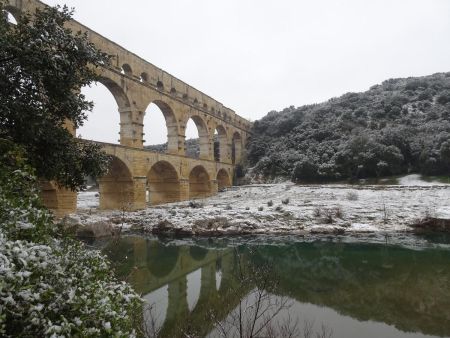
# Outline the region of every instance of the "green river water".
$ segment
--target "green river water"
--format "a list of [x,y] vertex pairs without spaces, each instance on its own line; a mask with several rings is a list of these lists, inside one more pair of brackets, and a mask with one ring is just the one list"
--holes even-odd
[[177,337],[186,332],[196,336],[221,337],[219,327],[225,327],[230,337],[237,334],[235,318],[240,305],[243,313],[252,318],[250,305],[254,304],[256,290],[265,290],[267,315],[279,305],[279,313],[270,321],[272,326],[295,322],[302,338],[305,326],[315,333],[326,332],[333,337],[353,338],[388,337],[450,337],[450,238],[446,235],[422,237],[409,235],[386,238],[316,237],[307,240],[293,237],[253,237],[218,239],[196,239],[176,240],[130,235],[112,241],[94,243],[108,255],[117,276],[131,283],[147,302],[144,308],[143,321],[150,337],[157,330],[162,337]]

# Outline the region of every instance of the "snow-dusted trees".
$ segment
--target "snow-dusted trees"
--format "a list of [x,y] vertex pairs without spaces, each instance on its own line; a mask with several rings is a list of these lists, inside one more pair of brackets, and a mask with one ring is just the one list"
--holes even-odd
[[290,177],[295,181],[308,181],[365,178],[416,172],[426,174],[448,174],[450,167],[450,98],[450,73],[441,73],[421,78],[391,79],[373,87],[368,91],[361,93],[349,93],[320,104],[298,107],[290,107],[280,112],[271,112],[254,124],[254,133],[248,145],[248,159],[256,174],[262,174],[267,177],[280,176]]

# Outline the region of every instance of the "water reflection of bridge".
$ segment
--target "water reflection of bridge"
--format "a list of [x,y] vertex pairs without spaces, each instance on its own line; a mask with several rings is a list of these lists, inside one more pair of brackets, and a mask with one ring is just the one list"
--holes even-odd
[[[239,287],[239,281],[236,276],[237,258],[234,250],[230,248],[206,249],[199,246],[186,246],[164,245],[160,241],[147,239],[140,237],[130,237],[124,239],[118,244],[113,245],[110,252],[106,250],[110,256],[119,255],[126,257],[121,260],[116,257],[111,257],[113,261],[118,262],[116,269],[119,274],[126,277],[147,302],[144,309],[144,316],[148,317],[150,306],[157,304],[152,309],[152,318],[157,326],[162,328],[161,336],[171,336],[187,325],[190,332],[195,332],[205,336],[212,328],[214,323],[207,319],[210,308],[220,309],[218,316],[225,317],[238,303],[240,298],[248,291]],[[152,325],[147,317],[147,325]]]

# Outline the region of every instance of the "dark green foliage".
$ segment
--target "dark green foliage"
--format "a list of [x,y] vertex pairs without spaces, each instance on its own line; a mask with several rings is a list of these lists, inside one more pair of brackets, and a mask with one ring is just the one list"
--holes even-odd
[[450,73],[440,73],[425,77],[402,79],[390,79],[362,93],[349,93],[323,103],[295,108],[291,106],[280,112],[271,111],[262,119],[254,123],[253,135],[248,145],[248,158],[255,174],[261,174],[268,178],[279,176],[289,177],[295,181],[315,181],[362,178],[402,174],[414,172],[430,175],[448,174],[450,170]]
[[[95,48],[83,33],[73,33],[63,25],[70,19],[72,12],[65,8],[47,8],[36,12],[34,16],[22,15],[17,25],[10,25],[5,16],[0,15],[0,138],[10,140],[24,149],[30,165],[35,168],[37,176],[50,180],[55,180],[60,184],[76,190],[83,185],[85,175],[97,176],[106,170],[107,158],[97,145],[89,145],[71,136],[64,126],[67,121],[77,127],[83,124],[87,112],[91,110],[93,105],[79,92],[80,88],[98,79],[94,71],[96,67],[109,63],[109,57]],[[0,2],[0,12],[4,7]]]

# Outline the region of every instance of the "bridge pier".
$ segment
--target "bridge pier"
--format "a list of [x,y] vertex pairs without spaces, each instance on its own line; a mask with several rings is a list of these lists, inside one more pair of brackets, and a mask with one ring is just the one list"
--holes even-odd
[[110,209],[130,211],[145,209],[146,205],[146,177],[120,178],[112,177],[103,177],[98,180],[99,184],[99,191],[100,197],[99,202],[99,207],[106,210]]
[[144,112],[137,110],[133,110],[127,107],[128,108],[119,109],[120,117],[120,144],[126,146],[141,148],[143,147],[143,124]]
[[42,180],[40,184],[41,189],[40,196],[43,203],[53,213],[55,217],[61,217],[67,214],[72,213],[76,211],[77,203],[77,193],[68,189],[58,187],[54,182],[50,182]]

